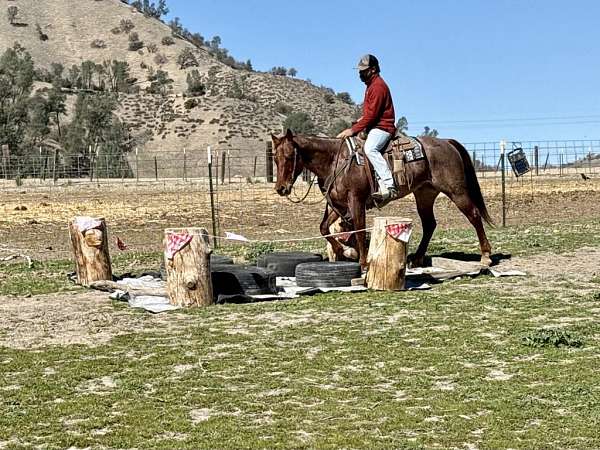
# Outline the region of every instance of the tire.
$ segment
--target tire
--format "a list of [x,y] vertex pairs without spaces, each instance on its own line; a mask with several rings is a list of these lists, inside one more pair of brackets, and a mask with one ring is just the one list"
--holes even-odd
[[[232,265],[235,263],[231,257],[219,255],[211,254],[210,258],[211,266],[217,264],[228,265]],[[159,272],[161,280],[166,280],[166,271],[165,266],[164,259],[162,259],[160,265]]]
[[360,277],[361,273],[361,268],[359,263],[349,262],[318,262],[314,263],[304,263],[297,266],[295,275],[298,287],[321,287],[325,288],[336,287],[344,287],[351,286],[352,279]]
[[253,295],[272,294],[276,293],[276,277],[274,273],[262,268],[253,266],[242,266],[226,264],[216,264],[211,267],[211,271],[213,287],[213,294],[216,299],[221,295],[240,295],[238,294]]
[[322,256],[318,254],[306,252],[276,252],[272,253],[267,253],[257,258],[257,266],[265,268],[273,272],[280,277],[294,277],[296,268],[299,264],[311,262],[318,262],[323,260]]

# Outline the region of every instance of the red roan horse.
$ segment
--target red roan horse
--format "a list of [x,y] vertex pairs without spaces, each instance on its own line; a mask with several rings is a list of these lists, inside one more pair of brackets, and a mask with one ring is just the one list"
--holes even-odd
[[[356,163],[356,158],[352,158],[345,142],[339,139],[295,135],[289,129],[283,137],[272,136],[277,173],[276,192],[283,197],[289,195],[297,178],[305,168],[315,174],[322,192],[329,198],[320,230],[324,236],[329,234],[329,228],[341,215],[353,230],[365,230],[366,208],[374,206],[370,197],[371,187],[365,171],[365,167]],[[425,254],[436,225],[433,209],[435,200],[441,192],[448,196],[476,229],[481,251],[481,264],[488,267],[491,263],[491,247],[486,235],[482,220],[491,223],[471,159],[466,149],[456,140],[422,137],[421,141],[426,158],[405,164],[408,186],[398,186],[401,198],[413,192],[416,200],[418,212],[422,223],[423,235],[416,253],[409,258],[413,267],[423,266]],[[365,231],[360,231],[355,234],[360,265],[366,269],[367,248]],[[345,249],[334,237],[326,237],[335,253],[340,256]]]

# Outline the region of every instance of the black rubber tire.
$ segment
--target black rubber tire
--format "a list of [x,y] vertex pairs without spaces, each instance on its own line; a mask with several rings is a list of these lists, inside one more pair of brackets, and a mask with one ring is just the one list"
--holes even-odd
[[254,266],[244,266],[224,264],[211,265],[211,271],[214,297],[216,298],[220,295],[236,295],[240,294],[253,295],[272,294],[276,293],[276,277],[274,273],[265,269]]
[[351,286],[352,279],[361,277],[361,268],[359,263],[349,262],[315,262],[311,263],[304,263],[297,266],[295,274],[298,287],[342,287]]
[[[211,266],[217,264],[228,265],[232,265],[235,263],[231,257],[219,255],[211,254],[210,258]],[[161,280],[166,280],[166,273],[165,264],[163,259],[160,264],[159,272]]]
[[323,260],[323,257],[319,254],[304,252],[276,252],[272,253],[266,253],[257,258],[257,266],[265,268],[275,273],[279,277],[294,277],[296,268],[299,264],[311,262],[318,262]]

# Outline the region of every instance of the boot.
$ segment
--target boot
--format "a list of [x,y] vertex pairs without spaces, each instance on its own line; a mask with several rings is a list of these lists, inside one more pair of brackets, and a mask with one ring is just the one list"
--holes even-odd
[[398,190],[394,187],[390,187],[388,188],[380,189],[380,191],[373,193],[372,196],[373,200],[378,208],[381,208],[386,205],[391,201],[397,199],[399,195]]

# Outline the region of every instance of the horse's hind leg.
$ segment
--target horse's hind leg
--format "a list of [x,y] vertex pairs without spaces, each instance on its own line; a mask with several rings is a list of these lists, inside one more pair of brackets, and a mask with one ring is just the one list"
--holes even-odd
[[416,200],[417,208],[421,222],[423,232],[422,237],[416,252],[409,256],[409,263],[411,267],[420,267],[424,266],[425,255],[432,236],[437,226],[433,208],[434,204],[439,192],[430,186],[424,186],[415,191],[414,194]]
[[481,255],[481,264],[486,267],[488,267],[492,264],[491,255],[491,246],[487,238],[481,215],[478,209],[469,197],[467,193],[464,194],[452,195],[450,197],[460,210],[468,219],[475,229],[479,240]]

